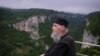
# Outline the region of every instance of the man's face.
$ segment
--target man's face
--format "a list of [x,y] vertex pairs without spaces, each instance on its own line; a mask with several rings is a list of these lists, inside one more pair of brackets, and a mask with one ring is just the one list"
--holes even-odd
[[60,25],[56,23],[54,23],[52,27],[52,32],[61,33],[62,29],[62,25]]
[[54,23],[52,27],[52,31],[51,38],[53,38],[54,42],[59,42],[59,41],[61,37],[61,33],[64,29],[63,26],[56,23]]

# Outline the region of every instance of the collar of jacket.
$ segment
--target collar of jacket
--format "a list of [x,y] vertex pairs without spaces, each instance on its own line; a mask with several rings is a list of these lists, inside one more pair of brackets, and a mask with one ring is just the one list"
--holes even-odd
[[64,37],[68,35],[68,33],[67,33],[60,38],[63,39]]

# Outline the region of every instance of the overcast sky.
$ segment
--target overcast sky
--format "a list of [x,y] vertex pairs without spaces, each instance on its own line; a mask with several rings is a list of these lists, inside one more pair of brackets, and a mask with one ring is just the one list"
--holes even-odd
[[5,7],[17,9],[21,9],[36,8],[51,9],[59,11],[69,12],[76,13],[81,13],[85,14],[95,11],[100,11],[100,0],[0,0],[0,7]]

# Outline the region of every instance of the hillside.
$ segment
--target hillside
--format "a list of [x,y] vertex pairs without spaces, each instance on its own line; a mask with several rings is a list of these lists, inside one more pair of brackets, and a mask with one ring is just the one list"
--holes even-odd
[[83,42],[91,43],[92,44],[96,44],[94,45],[92,45],[82,44],[82,50],[79,52],[86,54],[90,56],[99,56],[100,54],[100,50],[99,52],[100,48],[99,46],[95,46],[95,45],[100,45],[100,29],[99,31],[100,27],[100,24],[99,26],[100,22],[100,11],[96,11],[98,12],[93,12],[89,14],[85,17],[87,17],[87,22],[85,30],[83,36]]
[[[45,51],[47,48],[47,46],[50,46],[52,42],[52,39],[50,38],[52,23],[54,19],[55,21],[55,18],[59,17],[63,17],[67,19],[68,20],[70,25],[69,24],[70,33],[75,39],[76,40],[82,40],[82,38],[83,30],[85,26],[85,21],[84,17],[85,15],[78,14],[66,13],[58,12],[53,10],[39,9],[16,9],[4,8],[0,8],[0,56],[38,56],[44,52],[45,52]],[[28,24],[27,21],[30,19],[34,18],[34,17],[38,19],[40,17],[42,16],[40,15],[45,16],[48,18],[50,18],[50,20],[46,19],[48,20],[44,21],[46,23],[40,23],[39,26],[39,33],[40,37],[44,37],[37,40],[34,40],[30,38],[30,33],[23,31],[14,28],[13,25],[14,24],[18,23],[21,27],[18,28],[21,28],[22,26],[25,27],[25,24],[24,26],[22,25],[27,23],[31,29],[35,29],[33,28],[34,24],[31,26],[30,25],[32,24]],[[32,23],[34,21],[29,22],[31,21],[28,22]],[[39,23],[38,20],[37,23]]]
[[89,29],[94,36],[98,36],[99,35],[100,37],[100,31],[98,31],[100,28],[99,23],[100,25],[100,18],[99,20],[100,16],[100,12],[96,12],[92,13],[86,16],[89,18],[90,23],[88,27],[87,28],[88,31]]

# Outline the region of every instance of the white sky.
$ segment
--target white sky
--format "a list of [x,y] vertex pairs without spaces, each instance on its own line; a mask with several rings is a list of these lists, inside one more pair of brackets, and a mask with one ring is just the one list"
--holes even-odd
[[100,11],[100,0],[0,0],[0,7],[5,7],[17,9],[22,9],[37,8],[50,9],[60,11],[68,12],[77,13],[81,13],[85,14],[95,11]]

